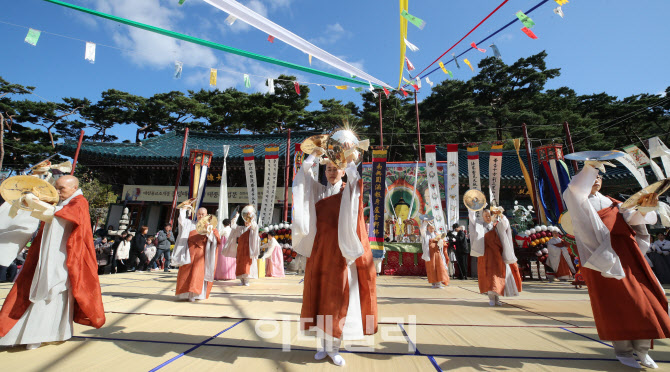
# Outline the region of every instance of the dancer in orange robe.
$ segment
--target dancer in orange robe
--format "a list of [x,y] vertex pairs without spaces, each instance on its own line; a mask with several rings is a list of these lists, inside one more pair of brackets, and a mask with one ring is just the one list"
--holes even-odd
[[479,292],[488,294],[490,306],[502,306],[499,296],[518,296],[522,289],[521,277],[516,263],[517,261],[514,251],[510,227],[507,218],[501,213],[497,215],[497,221],[493,222],[491,210],[482,210],[482,218],[477,218],[476,212],[469,210],[471,246],[471,256],[477,257]]
[[315,155],[310,155],[304,162],[301,169],[296,175],[293,186],[294,213],[293,218],[293,236],[294,250],[307,257],[301,315],[301,329],[306,330],[316,330],[321,341],[314,359],[320,360],[328,356],[337,365],[342,366],[346,363],[339,353],[341,340],[358,340],[377,332],[377,313],[376,274],[363,214],[362,181],[351,158],[346,169],[347,183],[341,182],[345,171],[329,162],[326,167],[327,186],[323,186],[312,177],[311,170]]
[[235,273],[237,278],[241,281],[240,285],[249,286],[251,278],[258,278],[258,269],[257,260],[260,254],[260,238],[258,226],[256,222],[257,216],[255,207],[252,205],[248,205],[243,208],[241,213],[235,214],[232,220],[235,224],[230,233],[229,238],[222,252],[225,257],[236,257],[236,268]]
[[449,284],[449,276],[447,270],[447,264],[448,260],[444,252],[447,244],[448,243],[435,233],[435,228],[432,221],[422,221],[421,231],[422,247],[423,251],[422,258],[425,262],[428,282],[431,283],[433,288],[441,288]]
[[38,200],[30,194],[24,197],[28,207],[34,210],[32,215],[43,221],[29,251],[24,265],[5,301],[0,312],[0,346],[25,344],[29,350],[39,347],[42,342],[64,341],[72,337],[73,322],[98,328],[105,324],[105,317],[97,269],[97,262],[93,243],[88,203],[78,186],[78,180],[72,176],[62,176],[55,183],[60,199],[58,206],[54,207]]
[[547,264],[554,271],[556,279],[563,280],[569,280],[575,272],[575,269],[568,251],[569,245],[560,238],[560,232],[557,227],[552,226],[548,228],[552,231],[552,238],[547,243],[548,255]]
[[[656,208],[658,204],[658,195],[650,194],[640,200],[640,206],[632,209],[620,208],[620,202],[599,193],[602,183],[598,170],[605,171],[605,163],[597,161],[586,161],[583,170],[574,176],[564,194],[564,199],[570,212],[584,277],[586,282],[598,334],[601,339],[612,341],[616,356],[622,364],[640,369],[640,364],[649,368],[657,368],[656,364],[648,354],[652,339],[670,338],[670,318],[668,314],[668,302],[665,294],[644,256],[650,245],[650,238],[645,225],[655,223],[657,219]],[[633,356],[637,354],[640,363]]]
[[[212,226],[206,234],[202,234],[195,230],[195,225],[190,220],[186,219],[183,208],[180,212],[180,238],[177,242],[178,245],[186,244],[186,247],[175,247],[175,250],[183,251],[187,246],[188,252],[187,264],[180,265],[177,278],[176,293],[177,298],[191,301],[208,299],[213,285],[216,263],[216,248],[220,240],[220,236],[217,229]],[[198,221],[208,215],[206,208],[200,208],[197,212],[196,217]],[[187,237],[186,242],[182,237]]]

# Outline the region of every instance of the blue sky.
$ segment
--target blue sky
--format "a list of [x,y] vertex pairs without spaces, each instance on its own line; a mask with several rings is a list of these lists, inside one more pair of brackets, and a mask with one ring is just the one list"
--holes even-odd
[[[179,41],[68,9],[40,0],[3,1],[0,10],[0,43],[3,53],[0,63],[0,75],[9,81],[37,87],[35,94],[58,103],[61,97],[85,97],[97,101],[102,91],[113,88],[148,97],[158,92],[210,89],[208,81],[209,68],[220,68],[217,87],[223,89],[231,86],[246,92],[265,91],[264,78],[277,76],[282,73],[296,75],[299,81],[333,85],[346,84],[331,79],[299,72]],[[620,97],[638,93],[660,93],[670,84],[667,16],[670,12],[670,1],[654,0],[572,0],[562,7],[566,18],[560,18],[551,10],[558,5],[551,0],[529,15],[537,23],[533,30],[539,38],[533,41],[520,31],[522,25],[517,22],[485,44],[486,54],[471,50],[466,56],[475,66],[482,57],[493,55],[488,45],[495,42],[507,64],[543,50],[548,52],[548,68],[561,67],[561,76],[549,82],[548,88],[568,86],[583,94],[604,92]],[[396,0],[333,1],[315,0],[241,0],[243,4],[320,47],[393,86],[397,86],[399,71],[399,6]],[[69,0],[75,4],[302,65],[308,65],[307,55],[278,40],[270,44],[266,34],[238,21],[232,27],[223,22],[228,15],[200,0],[188,0],[180,7],[177,0]],[[410,0],[408,12],[426,21],[424,30],[408,24],[408,40],[420,48],[418,52],[406,51],[417,70],[422,70],[500,4],[503,0]],[[453,50],[458,54],[513,19],[518,10],[526,11],[541,0],[509,0],[502,8]],[[361,104],[360,93],[329,88],[324,92],[312,84],[310,109],[319,109],[318,100],[331,98]],[[7,22],[44,31],[36,47],[23,42],[28,29],[6,24]],[[98,44],[95,64],[84,61],[85,40]],[[450,64],[455,79],[468,80],[473,74],[463,63],[460,70]],[[134,128],[117,127],[112,132],[122,139],[134,139]],[[172,78],[175,60],[184,62],[183,76],[179,81]],[[312,67],[345,75],[315,59]],[[447,76],[438,70],[429,77],[434,83],[444,80]],[[244,88],[243,73],[251,74],[252,88]],[[425,82],[418,98],[429,95],[429,87]]]

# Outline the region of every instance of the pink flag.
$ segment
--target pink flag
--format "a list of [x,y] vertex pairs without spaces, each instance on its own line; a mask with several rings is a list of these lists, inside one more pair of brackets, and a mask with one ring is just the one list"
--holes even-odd
[[297,81],[295,82],[294,83],[295,90],[298,95],[300,95],[300,89],[299,84]]
[[528,36],[532,39],[538,39],[538,38],[533,32],[533,31],[526,27],[523,27],[521,30]]
[[408,71],[411,71],[415,69],[415,68],[406,56],[405,59]]
[[275,38],[274,36],[270,35],[269,35],[267,40],[271,43],[273,43]]
[[479,48],[477,46],[475,42],[473,42],[470,44],[472,47],[472,48],[476,49],[481,52],[485,53],[486,51],[485,49]]

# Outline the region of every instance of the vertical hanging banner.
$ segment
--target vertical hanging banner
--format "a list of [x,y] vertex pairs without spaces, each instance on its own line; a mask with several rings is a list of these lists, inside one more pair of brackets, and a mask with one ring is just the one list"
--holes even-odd
[[544,214],[544,209],[538,207],[536,195],[533,192],[533,187],[531,179],[526,167],[520,155],[521,138],[516,138],[518,139],[514,139],[514,145],[522,172],[523,173],[529,196],[530,195],[533,206],[538,213],[539,217],[543,224],[548,223]]
[[648,147],[650,156],[653,160],[653,158],[660,157],[666,176],[670,174],[670,151],[665,144],[661,141],[659,137],[653,137],[648,140],[649,144]]
[[295,178],[296,174],[300,169],[302,165],[304,158],[304,154],[301,150],[301,146],[300,142],[295,144],[294,158],[292,174],[292,183]]
[[[211,160],[212,153],[199,150],[191,150],[191,157],[195,156],[194,161],[188,160],[192,163],[190,167],[189,199],[194,198],[196,199],[193,205],[193,211],[197,211],[200,207],[204,199],[208,173],[209,163],[207,162],[202,163],[203,156],[209,155]],[[192,213],[192,219],[196,220],[196,213]]]
[[277,184],[278,172],[278,156],[279,146],[276,144],[270,144],[265,147],[265,161],[264,184],[262,202],[259,217],[259,226],[266,226],[272,222],[272,218],[274,207],[274,202]]
[[254,145],[242,145],[246,179],[247,183],[247,190],[249,198],[249,204],[257,208],[257,184],[255,166],[254,149]]
[[[470,144],[467,148],[468,169],[469,181],[469,189],[475,189],[481,191],[479,160],[478,144]],[[481,210],[476,212],[477,217],[481,216]]]
[[500,201],[499,196],[501,176],[502,162],[502,153],[503,143],[496,143],[492,145],[489,160],[489,188],[490,204],[493,205],[493,201],[495,200],[496,205],[500,205]]
[[88,62],[94,63],[95,61],[96,48],[96,44],[91,42],[86,42],[85,51],[85,60],[90,61]]
[[458,144],[447,144],[447,165],[445,177],[445,188],[447,196],[447,227],[450,228],[454,224],[459,222],[459,179],[458,156]]
[[633,145],[630,145],[623,148],[626,153],[628,153],[637,164],[638,168],[640,168],[648,165],[651,166],[653,172],[658,180],[662,180],[665,179],[663,172],[659,166],[652,160],[641,150],[637,146]]
[[425,145],[426,171],[430,200],[428,204],[432,213],[436,230],[440,234],[449,232],[445,224],[445,220],[442,208],[442,201],[440,195],[440,190],[439,183],[436,160],[436,145]]
[[386,172],[387,150],[381,148],[372,150],[372,173],[370,197],[371,203],[370,208],[369,237],[373,258],[380,259],[384,257],[384,234],[385,220],[386,180]]
[[221,180],[219,193],[218,208],[217,216],[219,224],[218,228],[220,229],[223,228],[223,219],[229,218],[228,207],[227,177],[227,165],[226,161],[230,146],[228,145],[223,145],[223,162],[222,171],[220,176]]

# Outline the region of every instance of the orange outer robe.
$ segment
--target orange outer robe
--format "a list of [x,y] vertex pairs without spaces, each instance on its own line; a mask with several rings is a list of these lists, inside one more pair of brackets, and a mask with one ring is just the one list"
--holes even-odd
[[[188,242],[189,252],[191,260],[191,264],[183,265],[179,267],[176,290],[176,295],[189,292],[196,294],[201,294],[203,287],[203,283],[205,279],[205,251],[208,240],[207,235],[198,234],[196,230],[192,230],[189,235]],[[208,299],[214,282],[208,281],[206,289],[206,297]],[[217,240],[217,246],[220,241],[218,230],[214,229],[214,234]]]
[[250,256],[249,239],[251,229],[249,229],[245,232],[239,236],[238,241],[236,261],[236,271],[235,273],[238,278],[246,274],[246,278],[250,275],[250,270],[253,260]]
[[[318,324],[317,317],[322,317],[325,324],[332,316],[332,329],[326,324],[326,329],[321,329],[335,338],[341,338],[349,303],[349,291],[346,261],[340,250],[338,240],[338,224],[340,204],[342,196],[342,192],[320,200],[316,204],[316,235],[311,256],[307,258],[304,281],[303,300],[301,315],[301,329],[306,330],[323,324]],[[377,330],[377,317],[376,272],[373,260],[363,214],[362,193],[359,202],[357,233],[364,248],[364,254],[355,261],[358,278],[363,331],[365,335],[375,334]],[[362,179],[358,183],[362,188]]]
[[[489,291],[493,291],[500,295],[504,295],[506,272],[506,265],[502,258],[503,247],[494,225],[493,229],[485,234],[484,238],[485,242],[485,254],[477,258],[478,276],[478,281],[480,293],[486,293]],[[509,265],[517,287],[517,291],[522,292],[522,282],[517,263],[509,264]]]
[[581,268],[588,290],[597,330],[600,339],[609,341],[628,340],[661,339],[670,337],[670,318],[668,314],[668,302],[665,295],[649,265],[643,256],[635,239],[635,233],[625,220],[617,205],[619,202],[611,198],[614,204],[599,211],[598,215],[609,230],[612,247],[620,259],[625,275],[624,279],[606,278],[601,273],[585,267]]
[[[429,246],[430,261],[425,261],[426,267],[426,271],[429,283],[442,283],[445,285],[449,285],[449,277],[446,266],[442,260],[442,256],[436,242],[430,241]],[[448,263],[448,257],[445,252],[445,258]],[[445,249],[446,251],[446,242],[445,244]]]
[[[62,218],[72,223],[73,227],[71,234],[67,239],[66,247],[67,253],[66,264],[70,286],[74,300],[74,307],[73,320],[77,323],[98,328],[102,327],[106,321],[102,301],[98,273],[98,268],[93,241],[88,201],[81,195],[75,197],[60,210],[55,213],[55,217]],[[23,267],[6,299],[0,312],[0,337],[5,336],[22,316],[31,304],[29,297],[32,282],[40,254],[40,247],[45,223],[41,223],[39,231],[29,250]]]

